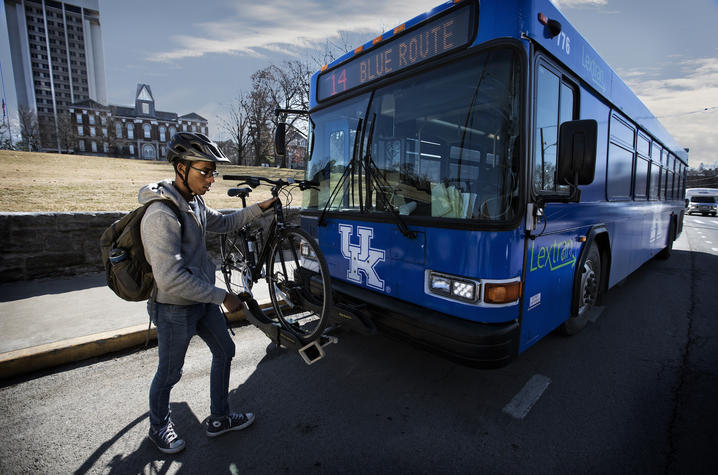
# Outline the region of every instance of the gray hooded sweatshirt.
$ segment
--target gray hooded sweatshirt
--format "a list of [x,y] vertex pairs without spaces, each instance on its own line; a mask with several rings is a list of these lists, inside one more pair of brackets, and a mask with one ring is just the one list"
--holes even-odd
[[159,198],[172,200],[182,213],[182,230],[176,215],[165,203],[159,202],[152,203],[148,208],[141,222],[141,235],[146,257],[152,268],[158,290],[157,302],[168,304],[187,305],[197,303],[210,303],[221,304],[226,294],[225,290],[215,286],[215,266],[209,258],[206,247],[206,232],[225,233],[241,227],[262,214],[259,205],[255,204],[236,212],[226,215],[206,206],[201,196],[195,196],[192,207],[173,185],[171,179],[141,187],[138,198],[141,205]]

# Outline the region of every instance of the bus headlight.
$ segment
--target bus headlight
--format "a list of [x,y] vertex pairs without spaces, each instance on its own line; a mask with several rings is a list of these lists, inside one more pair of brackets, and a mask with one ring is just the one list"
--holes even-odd
[[479,296],[480,284],[474,281],[444,274],[433,272],[429,273],[428,288],[430,292],[441,296],[468,302],[476,302]]
[[300,250],[301,256],[307,259],[313,260],[316,261],[316,256],[314,252],[310,246],[305,242],[300,243]]

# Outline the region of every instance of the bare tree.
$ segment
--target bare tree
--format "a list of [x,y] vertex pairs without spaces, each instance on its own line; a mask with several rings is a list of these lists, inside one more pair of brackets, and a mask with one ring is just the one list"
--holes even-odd
[[268,72],[267,68],[257,71],[251,76],[252,82],[252,88],[247,98],[245,104],[248,121],[248,130],[249,140],[253,154],[253,165],[257,166],[270,161],[271,153],[271,141],[272,130],[270,129],[274,112],[270,91],[266,87]]
[[7,121],[2,121],[0,124],[0,149],[6,150],[10,150],[14,148],[12,140],[10,126]]
[[[298,61],[288,61],[279,66],[272,65],[255,73],[253,77],[255,86],[265,91],[272,110],[269,126],[273,134],[278,122],[287,122],[290,129],[297,129],[297,121],[307,120],[306,118],[296,114],[288,115],[284,112],[275,117],[273,110],[280,109],[309,110],[309,91],[310,73],[307,65]],[[281,157],[281,167],[287,167],[286,155]]]
[[[250,143],[249,128],[249,120],[247,102],[244,93],[239,92],[237,96],[230,104],[225,118],[220,118],[220,128],[230,136],[229,140],[232,144],[230,155],[234,157],[233,162],[239,165],[244,164],[244,160],[248,153]],[[230,154],[228,146],[227,149],[223,148],[224,152]]]
[[[229,106],[226,117],[220,117],[220,128],[228,135],[233,145],[231,150],[237,164],[259,165],[273,160],[273,136],[277,123],[284,122],[288,124],[287,131],[288,147],[293,149],[293,158],[288,158],[298,165],[304,161],[304,152],[298,150],[306,146],[307,117],[300,114],[281,114],[275,117],[275,109],[309,110],[309,93],[311,70],[307,62],[295,61],[288,61],[278,65],[272,65],[254,72],[251,77],[252,84],[249,93],[239,93]],[[279,164],[283,167],[287,167],[287,156],[283,156]]]
[[221,140],[216,142],[218,146],[222,151],[233,163],[241,165],[241,162],[235,162],[231,157],[237,157],[237,149],[236,145],[234,141],[230,139],[231,140]]
[[70,152],[76,151],[78,138],[77,134],[77,130],[70,114],[64,114],[58,118],[58,125],[57,129],[58,133],[58,137],[61,149]]
[[117,157],[123,157],[123,150],[121,138],[118,138],[117,133],[117,121],[108,120],[107,129],[108,135],[107,133],[106,141],[108,145],[108,152],[110,156]]
[[308,69],[311,71],[320,69],[322,66],[327,65],[339,58],[349,51],[353,50],[358,44],[359,36],[355,33],[351,34],[345,31],[339,31],[339,36],[335,39],[325,39],[323,50],[314,50],[314,52],[309,54],[309,65],[311,65]]
[[34,151],[39,149],[40,131],[39,125],[36,113],[30,108],[21,104],[18,108],[18,120],[20,128],[21,142],[22,143],[18,144],[19,148],[28,151]]

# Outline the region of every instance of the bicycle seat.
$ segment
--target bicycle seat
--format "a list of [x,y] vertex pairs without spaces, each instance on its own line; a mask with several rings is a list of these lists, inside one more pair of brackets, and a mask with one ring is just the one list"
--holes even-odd
[[241,198],[245,198],[250,194],[252,190],[248,187],[243,187],[245,188],[230,188],[227,192],[228,196],[232,197],[237,196]]

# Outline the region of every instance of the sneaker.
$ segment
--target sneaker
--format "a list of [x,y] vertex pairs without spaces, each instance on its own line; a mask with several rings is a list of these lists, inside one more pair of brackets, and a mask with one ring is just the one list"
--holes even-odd
[[232,413],[228,416],[214,420],[210,418],[208,422],[206,433],[208,437],[215,437],[230,431],[236,431],[241,430],[251,425],[255,418],[253,413]]
[[169,421],[166,426],[158,430],[156,430],[151,427],[149,431],[149,438],[157,447],[162,452],[168,454],[174,454],[182,451],[185,447],[185,443],[175,431],[172,421]]

